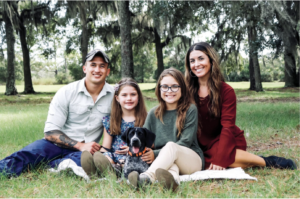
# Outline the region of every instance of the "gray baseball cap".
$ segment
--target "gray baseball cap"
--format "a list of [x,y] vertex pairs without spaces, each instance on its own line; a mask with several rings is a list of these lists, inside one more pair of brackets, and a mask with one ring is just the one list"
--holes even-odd
[[103,58],[106,63],[110,63],[108,62],[110,61],[108,57],[104,52],[99,49],[95,49],[91,51],[87,54],[86,59],[86,61],[90,61],[96,56],[94,55],[99,55]]

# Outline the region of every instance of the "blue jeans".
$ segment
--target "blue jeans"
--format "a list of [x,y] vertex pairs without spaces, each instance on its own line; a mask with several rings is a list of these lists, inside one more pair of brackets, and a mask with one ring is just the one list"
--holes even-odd
[[77,150],[69,149],[62,148],[57,146],[51,142],[44,139],[42,139],[34,142],[25,147],[0,161],[0,174],[3,174],[7,176],[18,176],[25,170],[30,167],[36,167],[39,163],[43,162],[52,168],[56,167],[59,163],[66,159],[71,159],[79,166],[81,166],[80,159],[82,152]]

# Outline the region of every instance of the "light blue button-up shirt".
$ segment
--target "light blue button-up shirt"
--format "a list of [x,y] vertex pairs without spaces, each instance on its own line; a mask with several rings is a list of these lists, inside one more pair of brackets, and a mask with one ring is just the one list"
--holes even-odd
[[72,139],[80,142],[85,141],[86,143],[94,141],[99,142],[102,136],[103,132],[103,126],[102,121],[103,117],[110,114],[112,100],[114,96],[114,88],[106,82],[96,101],[94,102],[92,97],[87,90],[85,86],[85,77],[83,79],[69,84],[65,86],[58,90],[51,102],[49,109],[47,120],[45,124],[44,132],[55,130],[60,130]]

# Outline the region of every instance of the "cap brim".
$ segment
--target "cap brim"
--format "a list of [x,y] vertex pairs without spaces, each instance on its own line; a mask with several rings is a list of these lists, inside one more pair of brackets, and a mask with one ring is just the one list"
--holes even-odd
[[94,53],[90,53],[87,55],[89,55],[86,59],[86,61],[91,61],[96,55],[100,55],[104,60],[106,63],[109,63],[109,59],[106,54],[99,50],[100,51],[95,51]]

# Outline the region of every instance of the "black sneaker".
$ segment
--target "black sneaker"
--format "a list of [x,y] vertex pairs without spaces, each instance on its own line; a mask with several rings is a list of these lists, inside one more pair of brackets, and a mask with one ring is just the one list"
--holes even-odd
[[265,161],[266,163],[266,167],[270,167],[284,169],[296,170],[297,169],[297,165],[296,164],[293,160],[284,158],[282,157],[272,156],[266,157],[261,156]]

